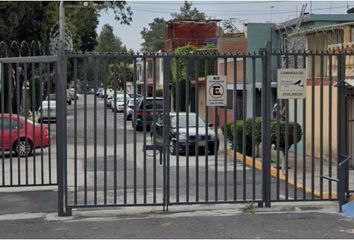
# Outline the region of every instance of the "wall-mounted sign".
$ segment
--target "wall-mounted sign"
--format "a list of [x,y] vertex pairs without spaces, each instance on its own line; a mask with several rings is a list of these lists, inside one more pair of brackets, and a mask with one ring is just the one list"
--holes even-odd
[[207,106],[226,106],[227,104],[227,89],[226,76],[216,75],[209,75],[211,76],[207,76],[207,84],[206,88],[207,102]]
[[306,96],[306,69],[278,69],[278,74],[277,95],[278,99],[304,99]]

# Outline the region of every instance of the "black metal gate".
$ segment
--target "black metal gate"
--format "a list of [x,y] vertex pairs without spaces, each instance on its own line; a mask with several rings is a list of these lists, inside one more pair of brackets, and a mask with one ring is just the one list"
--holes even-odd
[[[352,88],[349,80],[354,77],[348,73],[349,59],[354,53],[342,52],[273,52],[268,44],[259,53],[237,54],[222,54],[211,52],[196,52],[188,54],[154,54],[132,55],[108,54],[76,54],[68,53],[57,56],[0,58],[2,133],[1,187],[51,185],[58,184],[58,209],[60,215],[70,214],[72,208],[158,205],[166,208],[171,205],[185,204],[240,203],[255,203],[269,207],[272,201],[309,201],[338,200],[342,205],[351,185],[348,143],[354,140],[350,138],[346,108],[346,97],[351,94]],[[307,95],[305,99],[278,100],[276,95],[277,81],[277,69],[304,69],[307,74],[305,84]],[[207,76],[226,75],[227,83],[223,93],[228,97],[224,107],[207,107]],[[22,149],[25,153],[12,156]],[[56,120],[56,124],[50,124],[51,120]]]
[[[303,201],[336,200],[346,192],[341,186],[346,174],[341,167],[345,162],[338,161],[346,152],[342,147],[344,116],[341,103],[343,94],[346,64],[344,59],[352,53],[306,52],[299,53],[273,52],[268,45],[258,53],[237,55],[199,52],[184,55],[172,54],[148,55],[116,55],[68,54],[68,75],[74,91],[82,91],[82,97],[74,101],[73,118],[66,117],[66,127],[65,204],[67,208],[119,206],[160,205],[164,207],[181,204],[242,203],[251,202],[267,206],[276,201]],[[307,73],[306,81],[307,97],[303,99],[272,101],[277,79],[276,70],[283,68],[303,68]],[[227,104],[223,107],[206,107],[206,81],[208,75],[227,75]],[[335,73],[333,65],[337,66]]]

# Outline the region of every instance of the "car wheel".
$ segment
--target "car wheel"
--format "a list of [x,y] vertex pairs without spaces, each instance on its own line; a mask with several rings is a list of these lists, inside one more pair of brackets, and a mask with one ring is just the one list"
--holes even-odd
[[32,142],[28,139],[20,139],[16,141],[13,147],[13,151],[14,150],[16,155],[22,157],[28,156],[32,154],[33,152],[33,146]]
[[176,151],[177,151],[176,147],[176,143],[174,141],[170,141],[169,148],[170,154],[172,155],[176,155]]

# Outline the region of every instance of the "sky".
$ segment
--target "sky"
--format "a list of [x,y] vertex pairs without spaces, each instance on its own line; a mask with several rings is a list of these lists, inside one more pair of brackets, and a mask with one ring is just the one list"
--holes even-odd
[[[243,30],[244,23],[253,22],[272,22],[279,23],[297,17],[300,13],[302,5],[307,3],[306,12],[317,14],[346,14],[347,7],[354,7],[354,1],[256,1],[215,1],[191,1],[194,7],[203,12],[210,18],[224,20],[230,19],[238,26],[240,30]],[[163,18],[168,21],[171,17],[170,14],[173,12],[179,12],[180,7],[184,1],[168,1],[127,1],[127,4],[132,8],[133,14],[133,21],[129,26],[125,25],[121,25],[118,21],[114,20],[114,14],[110,11],[101,14],[97,29],[98,35],[101,30],[103,25],[107,23],[113,26],[114,34],[119,37],[128,48],[137,51],[141,49],[140,45],[142,41],[140,33],[144,27],[148,27],[148,25],[156,17]]]

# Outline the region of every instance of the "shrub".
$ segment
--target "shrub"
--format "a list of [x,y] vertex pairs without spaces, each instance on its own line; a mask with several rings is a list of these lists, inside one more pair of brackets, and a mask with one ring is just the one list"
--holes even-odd
[[[297,123],[289,122],[288,127],[288,149],[293,145],[296,140],[296,144],[301,140],[302,136],[302,131],[301,126]],[[243,153],[243,136],[244,120],[236,120],[236,145],[232,143],[232,148],[241,153]],[[246,121],[246,134],[246,146],[245,144],[246,155],[252,156],[252,118],[248,118]],[[259,148],[258,147],[261,142],[261,138],[262,118],[255,118],[255,135],[255,147]],[[279,144],[279,150],[283,152],[285,151],[285,121],[279,121],[279,130],[280,135]],[[233,126],[234,122],[227,122],[225,129],[222,127],[222,130],[225,135],[226,128],[226,136],[229,142],[234,143]],[[277,121],[272,119],[271,124],[271,144],[276,145],[277,135]],[[297,134],[297,138],[294,142],[294,128],[296,128]]]
[[156,95],[156,97],[163,97],[163,89],[156,89],[155,93]]

